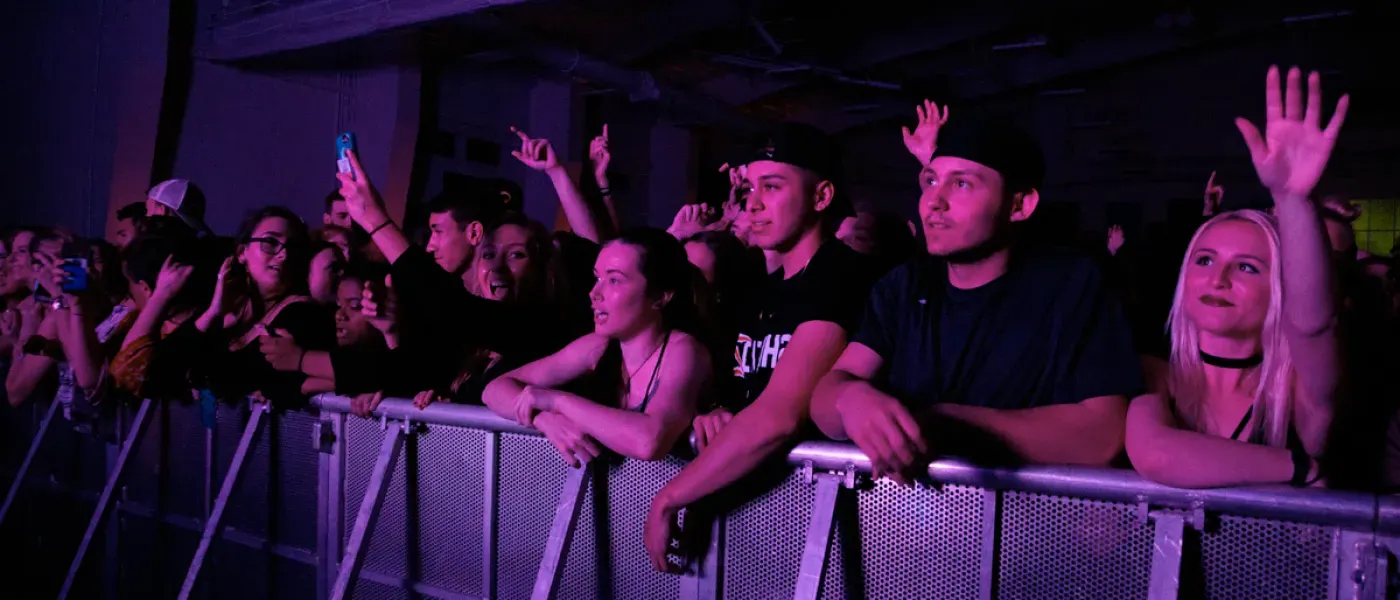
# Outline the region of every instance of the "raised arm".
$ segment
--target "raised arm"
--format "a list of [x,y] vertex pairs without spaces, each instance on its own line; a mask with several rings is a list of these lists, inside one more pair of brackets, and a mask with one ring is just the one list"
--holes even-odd
[[599,230],[596,220],[586,200],[573,180],[558,159],[549,141],[544,139],[534,139],[513,126],[510,130],[521,139],[521,150],[512,151],[513,156],[532,169],[544,172],[551,179],[570,227],[576,235],[596,243],[600,241]]
[[552,405],[547,407],[569,419],[585,433],[615,452],[630,458],[652,461],[664,458],[686,430],[695,414],[699,396],[711,371],[708,351],[690,336],[673,332],[673,339],[666,354],[654,389],[647,392],[651,395],[645,413],[604,405],[570,394],[560,394],[554,397]]
[[[1144,477],[1166,485],[1187,488],[1202,488],[1291,482],[1294,472],[1293,458],[1288,450],[1243,442],[1182,429],[1176,426],[1165,397],[1156,393],[1137,397],[1127,412],[1126,449],[1135,470]],[[1317,461],[1311,461],[1306,481],[1313,482],[1317,477]]]
[[594,367],[605,349],[608,341],[606,337],[595,334],[588,334],[571,343],[558,352],[525,365],[498,377],[485,387],[482,394],[483,403],[494,412],[505,418],[518,421],[527,426],[532,423],[534,413],[538,411],[531,396],[538,390],[549,395],[562,394],[557,388],[585,374]]
[[608,175],[608,168],[611,159],[609,141],[608,125],[604,123],[601,135],[594,138],[590,144],[590,157],[593,167],[593,172],[610,226],[611,236],[615,236],[621,229],[621,223],[617,213]]
[[1343,94],[1325,130],[1321,125],[1322,99],[1320,77],[1315,71],[1309,75],[1307,97],[1303,96],[1301,71],[1295,67],[1288,72],[1286,89],[1281,90],[1278,67],[1271,67],[1266,77],[1266,126],[1263,134],[1245,118],[1236,120],[1261,182],[1274,198],[1280,234],[1284,328],[1297,376],[1294,398],[1294,425],[1310,454],[1319,455],[1331,419],[1332,401],[1340,376],[1335,327],[1337,315],[1330,250],[1321,214],[1310,197],[1329,160],[1349,105],[1349,97]]

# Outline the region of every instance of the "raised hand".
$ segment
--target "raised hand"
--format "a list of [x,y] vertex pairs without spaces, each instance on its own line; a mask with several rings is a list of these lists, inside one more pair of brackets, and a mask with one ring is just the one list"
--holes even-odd
[[36,281],[54,298],[58,298],[64,294],[62,287],[69,280],[69,275],[63,269],[60,261],[42,253],[33,253],[33,259],[36,264]]
[[1207,183],[1204,194],[1203,207],[1203,216],[1212,216],[1218,212],[1223,198],[1224,191],[1223,187],[1215,183],[1216,172],[1212,171]]
[[1123,230],[1121,226],[1116,224],[1110,226],[1108,233],[1108,239],[1107,243],[1108,249],[1111,255],[1116,255],[1123,245],[1125,241]]
[[947,105],[943,107],[941,111],[936,103],[925,99],[923,104],[916,107],[918,121],[915,128],[912,132],[907,126],[902,128],[903,137],[906,148],[919,160],[921,165],[927,165],[931,160],[936,150],[938,134],[941,128],[947,121],[949,113]]
[[714,211],[712,207],[704,204],[683,205],[674,218],[673,222],[667,231],[678,239],[683,240],[708,229],[714,219]]
[[384,283],[384,291],[383,295],[375,293],[373,286],[367,283],[362,290],[361,307],[361,312],[372,326],[388,338],[396,333],[397,296],[392,283],[392,275],[386,275]]
[[[152,294],[166,300],[173,298],[185,285],[193,271],[195,267],[188,265],[180,264],[173,261],[173,257],[168,257],[163,264],[157,276],[156,287]],[[225,268],[221,268],[220,275],[220,285],[221,285],[225,269],[232,259],[231,257],[225,261]]]
[[510,153],[520,162],[537,171],[546,171],[562,167],[549,140],[531,138],[528,134],[512,126],[510,130],[518,136],[521,141],[521,149]]
[[1261,183],[1276,196],[1306,197],[1310,195],[1325,169],[1349,106],[1349,95],[1342,95],[1325,130],[1320,126],[1322,99],[1320,75],[1314,71],[1309,75],[1306,105],[1301,86],[1302,75],[1297,66],[1289,70],[1286,89],[1281,93],[1278,67],[1271,66],[1266,77],[1266,126],[1262,135],[1256,126],[1244,118],[1237,118],[1236,123],[1246,143]]
[[362,167],[356,152],[347,150],[346,155],[351,168],[351,173],[337,173],[336,176],[340,183],[339,194],[346,199],[347,208],[353,221],[366,230],[371,231],[389,221],[389,216],[377,191]]
[[607,169],[610,163],[609,138],[608,125],[604,123],[601,135],[594,138],[590,143],[589,158],[593,165],[593,170],[596,180],[600,182],[606,181],[607,175]]

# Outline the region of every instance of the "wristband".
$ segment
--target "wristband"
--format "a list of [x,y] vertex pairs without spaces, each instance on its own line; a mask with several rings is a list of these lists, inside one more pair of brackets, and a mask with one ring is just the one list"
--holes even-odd
[[393,224],[392,219],[388,219],[383,223],[369,231],[368,235],[372,237],[373,235],[387,227]]

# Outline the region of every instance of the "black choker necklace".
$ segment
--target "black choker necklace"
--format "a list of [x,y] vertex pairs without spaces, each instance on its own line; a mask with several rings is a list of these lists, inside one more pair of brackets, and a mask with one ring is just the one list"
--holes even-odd
[[1228,358],[1216,356],[1200,350],[1199,354],[1204,363],[1213,366],[1221,368],[1240,369],[1255,367],[1262,364],[1263,358],[1262,353],[1257,353],[1251,356],[1243,358]]

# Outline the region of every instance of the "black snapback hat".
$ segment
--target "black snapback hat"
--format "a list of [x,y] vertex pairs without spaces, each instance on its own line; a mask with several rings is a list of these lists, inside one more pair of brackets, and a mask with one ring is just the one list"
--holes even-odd
[[755,138],[731,164],[742,164],[762,160],[767,160],[791,165],[813,171],[825,180],[834,180],[839,176],[840,156],[838,147],[828,135],[815,127],[793,123],[783,123],[776,126]]
[[1044,155],[1037,141],[1026,131],[1008,123],[993,121],[952,121],[940,132],[935,156],[947,156],[960,158],[981,164],[998,172],[1003,177],[1007,191],[1020,191],[1033,188],[1039,190],[1043,185],[1045,173]]

